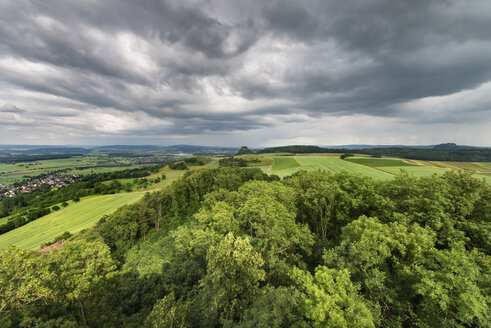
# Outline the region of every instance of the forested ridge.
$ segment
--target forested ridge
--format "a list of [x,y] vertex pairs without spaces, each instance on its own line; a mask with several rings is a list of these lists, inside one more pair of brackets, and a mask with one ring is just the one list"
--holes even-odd
[[349,149],[325,148],[316,146],[294,145],[290,146],[272,147],[263,149],[257,152],[258,154],[265,153],[292,153],[296,154],[307,153],[354,153],[371,155],[375,157],[395,157],[409,159],[435,161],[447,161],[482,162],[487,162],[491,161],[491,148],[452,148],[436,147],[432,149],[416,148],[406,148],[402,147],[386,148],[354,149]]
[[218,169],[189,171],[166,189],[145,195],[140,202],[122,208],[101,220],[96,227],[73,237],[58,250],[45,253],[23,251],[12,247],[0,251],[0,327],[366,327],[490,327],[491,187],[465,172],[448,171],[443,175],[418,178],[402,173],[393,180],[379,181],[360,175],[344,173],[333,174],[321,171],[298,172],[281,180],[258,169],[225,167]]

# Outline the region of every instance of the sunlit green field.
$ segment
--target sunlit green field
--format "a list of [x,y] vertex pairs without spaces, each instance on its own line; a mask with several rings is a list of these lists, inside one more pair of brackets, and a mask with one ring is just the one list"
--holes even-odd
[[418,177],[424,176],[428,176],[434,174],[441,174],[445,173],[448,169],[432,167],[418,166],[391,166],[389,167],[378,167],[378,169],[395,175],[399,174],[402,170],[406,171],[411,174]]
[[295,158],[291,157],[276,157],[274,158],[274,162],[273,171],[275,171],[289,169],[297,167],[301,166],[300,165],[296,160]]
[[394,158],[379,158],[353,157],[343,160],[339,158],[339,155],[305,155],[303,156],[274,156],[274,166],[262,168],[266,173],[272,173],[282,177],[290,175],[299,170],[312,170],[319,169],[331,172],[338,172],[343,171],[359,173],[378,179],[390,179],[404,171],[417,177],[428,176],[434,174],[442,174],[449,170],[454,169],[471,171],[475,172],[476,168],[481,169],[473,175],[475,178],[484,179],[491,184],[491,174],[486,170],[489,170],[489,163],[446,162],[436,162],[417,161]]
[[[363,174],[378,179],[387,179],[392,177],[392,174],[378,170],[377,169],[353,163],[341,159],[336,155],[319,156],[315,155],[316,156],[305,156],[283,157],[274,157],[275,161],[279,160],[279,168],[286,167],[282,169],[276,169],[273,165],[273,173],[281,177],[289,175],[299,170],[314,170],[319,169],[331,172],[339,172],[344,171]],[[299,166],[293,166],[292,161],[285,161],[286,158],[297,162]]]
[[353,163],[359,164],[370,167],[391,167],[396,166],[394,167],[411,166],[415,166],[415,164],[411,164],[404,161],[400,159],[384,158],[377,158],[357,157],[349,157],[344,160],[346,160]]
[[124,193],[89,197],[51,214],[45,216],[16,229],[0,235],[0,249],[12,244],[20,248],[36,250],[39,249],[41,244],[52,240],[66,231],[73,233],[92,226],[104,215],[110,214],[123,205],[134,202],[143,196],[144,192],[134,192],[130,193]]

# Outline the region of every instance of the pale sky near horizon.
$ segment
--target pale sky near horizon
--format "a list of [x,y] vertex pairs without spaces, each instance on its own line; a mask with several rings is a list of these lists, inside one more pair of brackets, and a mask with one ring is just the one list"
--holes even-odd
[[248,145],[254,147],[300,144],[334,145],[345,144],[436,144],[446,142],[491,147],[491,0],[340,0],[270,1],[230,0],[181,1],[153,0],[57,0],[0,0],[0,144],[192,144],[226,146]]

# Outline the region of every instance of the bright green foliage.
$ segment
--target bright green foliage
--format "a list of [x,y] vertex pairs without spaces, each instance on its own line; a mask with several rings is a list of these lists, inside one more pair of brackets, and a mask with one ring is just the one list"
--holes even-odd
[[[482,283],[489,284],[489,261],[487,262],[486,271],[481,271],[473,257],[478,254],[469,254],[462,246],[457,245],[450,250],[433,251],[430,257],[420,266],[416,268],[416,276],[420,279],[414,286],[416,295],[421,296],[421,302],[415,310],[417,325],[429,327],[461,327],[474,326],[483,327],[491,322],[490,302],[482,292]],[[481,273],[486,276],[488,280],[481,280]]]
[[367,177],[345,173],[331,174],[321,171],[312,171],[308,172],[299,172],[285,180],[285,184],[294,188],[296,192],[296,198],[295,202],[298,210],[297,221],[307,223],[312,231],[316,234],[318,241],[315,249],[317,253],[322,252],[322,248],[338,243],[342,227],[362,214],[381,215],[386,211],[387,200],[377,194],[375,190],[377,185],[375,181]]
[[[382,185],[380,193],[392,201],[387,204],[388,213],[401,213],[408,223],[416,222],[422,226],[428,227],[439,234],[437,242],[441,247],[448,247],[452,242],[461,241],[469,244],[473,240],[478,240],[483,250],[489,249],[491,230],[490,221],[482,218],[489,218],[491,211],[489,204],[484,201],[490,197],[490,187],[483,182],[472,178],[470,173],[450,171],[439,177],[435,176],[420,178],[416,178],[403,173],[392,181]],[[393,220],[386,216],[383,220]]]
[[328,265],[349,270],[354,281],[360,283],[365,294],[382,311],[383,321],[395,327],[406,325],[421,327],[464,327],[468,324],[484,324],[486,316],[486,310],[490,305],[480,290],[481,280],[479,276],[483,269],[462,246],[456,245],[449,250],[439,250],[434,247],[436,242],[435,233],[416,224],[408,226],[398,223],[383,224],[374,218],[363,217],[347,225],[343,230],[341,245],[326,253],[326,261]]
[[176,300],[174,293],[172,293],[157,301],[153,309],[146,319],[145,324],[147,327],[156,328],[162,328],[193,327],[191,320],[188,316],[193,310],[190,303],[183,302],[182,300]]
[[245,311],[242,320],[237,326],[241,328],[251,328],[288,327],[305,325],[304,320],[299,312],[299,307],[301,295],[299,291],[292,287],[285,287],[273,288],[269,285],[261,289],[253,304]]
[[70,302],[74,303],[80,307],[80,316],[84,324],[89,324],[88,318],[93,314],[87,313],[87,309],[84,303],[94,301],[93,297],[96,297],[97,293],[95,289],[103,287],[106,280],[111,278],[116,269],[116,263],[112,258],[108,247],[103,242],[87,242],[83,240],[78,240],[75,242],[69,242],[62,246],[59,251],[54,250],[52,254],[45,255],[49,270],[54,274],[56,278],[52,280],[53,291],[56,291],[58,297]]
[[[0,316],[0,327],[140,327],[144,325],[151,327],[389,327],[393,328],[434,327],[489,327],[491,264],[491,190],[489,186],[465,173],[450,172],[443,175],[422,178],[401,174],[391,181],[378,180],[352,173],[329,173],[317,170],[297,173],[280,181],[274,176],[268,176],[257,169],[225,169],[191,171],[164,190],[144,196],[140,202],[123,208],[101,220],[96,229],[74,235],[60,250],[41,255],[11,250],[5,251],[0,274],[0,300],[7,311]],[[113,258],[120,260],[119,269]]]
[[162,279],[166,290],[175,292],[176,296],[180,297],[184,296],[193,289],[206,274],[207,270],[207,253],[210,247],[214,246],[219,243],[221,236],[212,230],[205,230],[198,228],[191,228],[184,226],[172,232],[169,237],[170,244],[167,248],[172,253],[163,265],[162,273]]
[[207,308],[205,310],[205,321],[209,324],[227,321],[237,319],[248,304],[252,301],[254,296],[257,292],[259,282],[265,280],[265,271],[261,268],[264,263],[260,255],[253,250],[248,238],[234,237],[233,234],[228,234],[219,245],[211,247],[207,255],[208,263],[208,272],[201,282],[203,298]]
[[307,272],[294,268],[293,270],[292,277],[300,293],[300,312],[306,317],[309,327],[330,327],[335,328],[364,327],[375,327],[372,315],[368,308],[367,303],[358,293],[356,288],[351,281],[348,270],[338,271],[334,269],[330,269],[324,266],[320,266],[316,268],[314,276]]
[[205,326],[211,327],[221,324],[229,324],[237,319],[245,309],[253,300],[259,289],[259,283],[265,279],[265,273],[262,267],[263,261],[260,255],[253,250],[248,238],[235,237],[229,233],[218,245],[210,247],[207,256],[207,273],[199,283],[196,295],[190,294],[191,298],[176,299],[175,294],[172,293],[157,302],[154,308],[148,317],[147,324],[151,327]]
[[300,259],[299,253],[309,254],[313,239],[307,226],[295,222],[294,190],[276,182],[269,183],[261,181],[253,181],[244,184],[237,192],[228,192],[218,191],[210,194],[203,205],[203,209],[196,216],[200,223],[207,227],[225,234],[231,232],[237,235],[248,235],[255,250],[261,253],[271,274],[270,278],[278,279],[286,274],[286,264],[297,264]]
[[51,294],[51,290],[47,287],[46,282],[52,278],[52,273],[46,267],[37,261],[35,256],[27,251],[19,250],[12,246],[0,251],[0,316],[1,316],[15,309],[19,309],[28,304],[49,298]]

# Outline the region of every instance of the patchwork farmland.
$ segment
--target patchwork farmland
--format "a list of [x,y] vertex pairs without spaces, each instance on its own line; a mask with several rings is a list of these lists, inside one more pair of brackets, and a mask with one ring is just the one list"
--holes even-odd
[[10,245],[14,245],[20,248],[35,250],[40,248],[41,244],[49,241],[67,231],[74,233],[92,226],[98,222],[102,216],[110,214],[123,205],[135,202],[143,196],[144,192],[127,193],[89,197],[67,207],[36,220],[16,229],[0,235],[0,249]]
[[483,178],[489,183],[491,183],[491,163],[451,162],[421,161],[392,158],[350,157],[344,160],[340,159],[338,155],[307,155],[305,156],[277,156],[273,157],[274,163],[272,167],[264,169],[264,172],[273,173],[281,177],[289,175],[299,170],[314,170],[319,169],[331,172],[337,172],[344,171],[363,174],[378,179],[391,179],[403,170],[418,177],[444,173],[448,170],[463,170],[473,172],[475,177],[482,179]]

